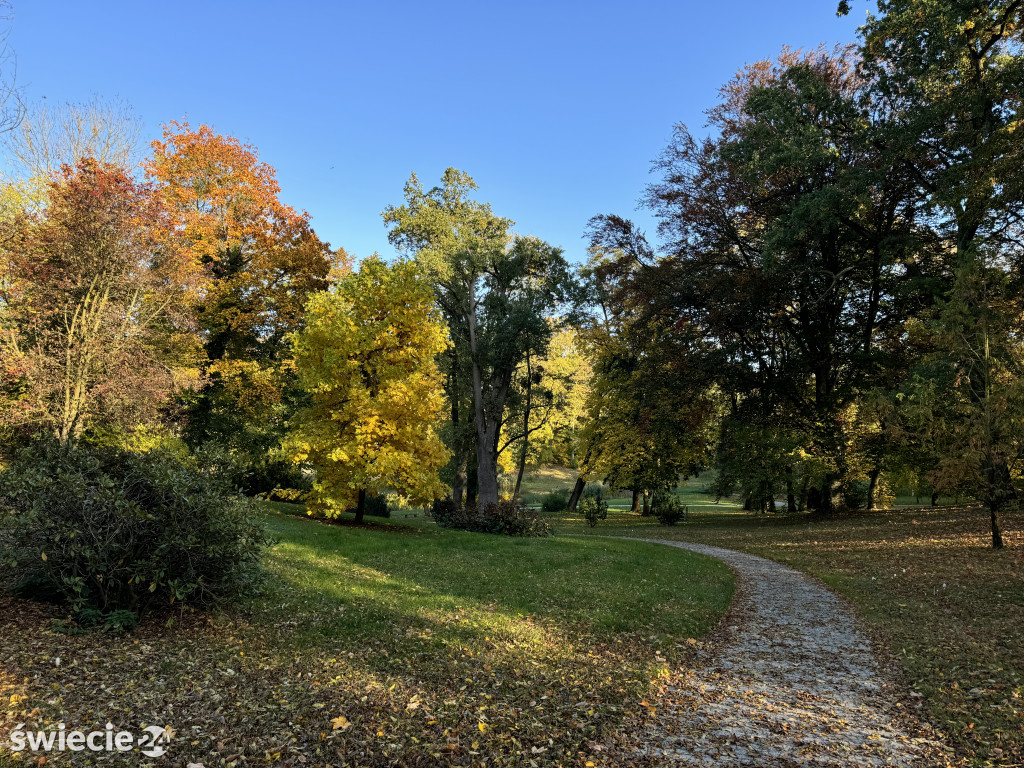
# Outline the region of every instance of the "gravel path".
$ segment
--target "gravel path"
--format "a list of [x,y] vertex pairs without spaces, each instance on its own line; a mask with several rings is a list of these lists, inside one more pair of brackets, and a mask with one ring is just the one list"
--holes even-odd
[[878,661],[849,606],[817,581],[793,569],[770,560],[727,549],[675,541],[647,540],[719,558],[738,574],[738,590],[720,633],[703,647],[696,668],[669,686],[649,731],[639,740],[637,763],[672,766],[908,766],[932,768],[947,764],[948,756],[939,743],[920,736],[925,731],[907,711],[914,704],[903,704],[894,679]]

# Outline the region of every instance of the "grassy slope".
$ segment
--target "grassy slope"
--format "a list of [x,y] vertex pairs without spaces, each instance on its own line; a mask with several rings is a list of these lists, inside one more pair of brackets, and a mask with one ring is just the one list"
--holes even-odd
[[[0,598],[0,735],[19,722],[91,727],[110,721],[136,730],[149,723],[172,724],[179,733],[169,757],[212,765],[248,765],[304,765],[482,765],[576,765],[608,759],[598,744],[628,717],[643,717],[640,702],[664,667],[686,658],[687,639],[705,633],[727,606],[732,590],[732,575],[717,561],[635,543],[579,539],[518,540],[439,530],[420,521],[399,519],[391,531],[332,526],[270,513],[267,524],[278,542],[269,554],[270,584],[245,612],[181,615],[170,629],[154,617],[130,638],[56,635],[46,628],[59,609]],[[140,765],[142,758],[132,753],[108,765]],[[53,754],[50,765],[67,760]]]
[[691,507],[690,521],[671,528],[659,526],[656,520],[616,510],[593,531],[580,520],[557,516],[551,521],[559,531],[608,535],[653,536],[708,543],[743,550],[783,562],[819,577],[853,602],[899,658],[913,687],[922,693],[926,711],[973,764],[1024,765],[1024,585],[1024,513],[1009,514],[1004,521],[1007,550],[990,550],[986,514],[977,508],[957,507],[898,510],[825,521],[760,520],[732,506],[715,506],[698,479],[682,489],[681,497]]

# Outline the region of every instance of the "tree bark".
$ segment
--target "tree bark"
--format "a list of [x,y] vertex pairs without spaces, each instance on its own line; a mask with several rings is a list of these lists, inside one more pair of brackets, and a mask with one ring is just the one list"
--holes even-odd
[[787,513],[792,515],[797,513],[797,505],[794,492],[793,471],[791,466],[787,466],[786,471]]
[[829,472],[823,477],[821,487],[821,499],[819,512],[826,515],[831,515],[840,511],[844,507],[842,496],[842,475],[837,472]]
[[456,466],[452,487],[452,500],[457,507],[463,507],[463,499],[466,488],[468,457],[467,453],[464,449],[460,449],[459,456]]
[[642,491],[643,507],[642,516],[648,516],[651,514],[650,505],[650,492],[647,490]]
[[361,488],[358,492],[358,497],[355,515],[355,522],[360,525],[364,519],[365,508],[366,490]]
[[987,489],[985,502],[989,506],[992,543],[993,549],[1001,549],[1004,545],[1001,530],[1000,516],[1003,509],[1009,504],[1017,500],[1018,495],[1014,487],[1008,465],[1005,460],[994,458],[989,461],[985,469],[985,478]]
[[1004,547],[1004,543],[1002,538],[999,515],[1000,510],[995,506],[990,506],[990,518],[992,541],[992,549],[1000,549]]
[[880,467],[875,466],[869,473],[869,483],[867,505],[868,510],[874,510],[878,508],[877,502],[878,486],[878,480],[880,473]]
[[586,486],[586,482],[582,476],[579,476],[576,481],[569,500],[568,509],[568,514],[574,514],[578,503]]
[[520,452],[517,476],[512,499],[518,501],[520,497],[521,482],[524,474],[529,442],[529,422],[532,403],[532,369],[530,356],[528,352],[525,359],[527,375],[526,380],[526,398],[524,410],[522,444]]
[[467,476],[466,493],[466,497],[465,506],[474,506],[477,504],[478,492],[478,477],[477,468],[475,462],[468,470]]
[[498,502],[497,468],[494,459],[497,437],[497,422],[493,419],[488,419],[483,396],[482,377],[478,352],[475,287],[471,281],[468,290],[469,312],[467,317],[471,360],[474,418],[477,436],[476,445],[478,496],[478,504],[483,507]]
[[638,488],[635,487],[631,489],[632,493],[631,512],[635,513],[639,511],[640,507],[641,493]]

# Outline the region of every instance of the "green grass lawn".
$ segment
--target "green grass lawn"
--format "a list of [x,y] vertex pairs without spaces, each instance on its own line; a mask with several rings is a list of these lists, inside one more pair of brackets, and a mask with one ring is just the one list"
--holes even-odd
[[[110,722],[133,731],[154,723],[175,728],[169,764],[276,766],[597,765],[617,764],[609,748],[614,731],[626,722],[641,723],[648,709],[640,704],[670,667],[685,663],[694,638],[707,632],[726,608],[734,588],[730,571],[718,561],[648,544],[583,538],[516,539],[441,530],[421,518],[371,519],[378,528],[334,526],[271,512],[266,521],[276,543],[268,553],[269,584],[243,608],[151,616],[133,636],[69,635],[54,633],[50,620],[65,616],[59,608],[0,597],[0,735],[21,721],[33,728],[63,722],[85,730]],[[104,765],[146,765],[144,757],[130,753]],[[66,756],[50,755],[49,765],[71,764]],[[0,764],[27,765],[2,754]],[[86,764],[92,753],[81,753],[74,764]]]
[[1024,765],[1024,512],[1007,515],[1004,521],[1005,550],[990,550],[987,513],[973,506],[903,509],[815,521],[803,516],[755,516],[733,506],[713,505],[697,480],[680,489],[684,503],[690,504],[690,520],[673,527],[660,526],[655,519],[615,509],[593,530],[580,517],[556,514],[550,520],[558,532],[677,539],[738,549],[783,562],[818,577],[852,601],[905,670],[909,685],[922,694],[925,713],[951,740],[965,760],[972,765]]

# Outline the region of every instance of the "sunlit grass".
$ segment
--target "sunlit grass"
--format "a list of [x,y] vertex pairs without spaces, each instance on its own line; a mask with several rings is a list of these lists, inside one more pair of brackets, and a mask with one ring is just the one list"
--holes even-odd
[[[302,508],[274,503],[265,519],[275,543],[267,554],[268,582],[242,609],[152,617],[131,637],[57,635],[47,622],[62,609],[0,598],[0,703],[16,702],[0,715],[0,725],[54,728],[60,721],[89,729],[110,722],[138,730],[145,721],[172,724],[183,737],[170,755],[177,764],[279,766],[303,759],[312,765],[459,765],[564,764],[565,754],[609,766],[610,754],[590,745],[608,744],[627,717],[645,718],[641,702],[667,668],[688,659],[688,639],[708,632],[728,605],[733,589],[732,574],[716,560],[636,542],[579,538],[520,539],[442,530],[423,518],[370,519],[374,528],[331,525],[294,516]],[[106,765],[144,765],[135,753],[104,761]],[[51,755],[49,765],[68,764],[63,756]]]

